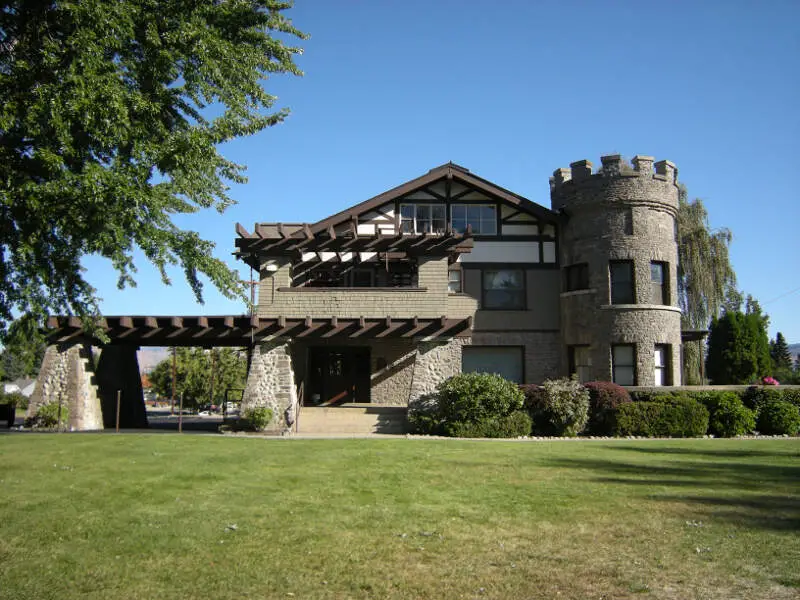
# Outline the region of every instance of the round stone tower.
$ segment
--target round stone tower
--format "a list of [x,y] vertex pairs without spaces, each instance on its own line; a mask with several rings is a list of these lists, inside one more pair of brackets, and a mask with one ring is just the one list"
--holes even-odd
[[557,169],[551,179],[551,207],[564,215],[559,250],[563,279],[561,298],[561,326],[564,363],[583,380],[615,381],[623,385],[681,385],[681,316],[677,300],[677,262],[676,215],[678,207],[677,168],[667,160],[654,163],[652,157],[636,155],[630,165],[618,155],[601,157],[602,166],[597,173],[592,173],[592,163],[585,160],[570,164],[570,169]]

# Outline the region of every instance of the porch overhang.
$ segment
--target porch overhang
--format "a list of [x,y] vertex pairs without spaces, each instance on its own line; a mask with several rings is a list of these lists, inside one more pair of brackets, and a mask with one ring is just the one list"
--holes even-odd
[[[104,316],[94,322],[94,329],[85,327],[80,318],[73,316],[50,316],[47,321],[46,338],[49,344],[84,342],[101,345],[170,346],[231,346],[244,347],[280,338],[315,339],[386,339],[399,338],[429,340],[471,336],[472,317],[460,318],[439,317],[435,318],[385,316],[380,318],[370,317],[289,317],[285,316],[265,317],[241,315],[229,316]],[[97,332],[103,332],[109,342],[101,342]]]

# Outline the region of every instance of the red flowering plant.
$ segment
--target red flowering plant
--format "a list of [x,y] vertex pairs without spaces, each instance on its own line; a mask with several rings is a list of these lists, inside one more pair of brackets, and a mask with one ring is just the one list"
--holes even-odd
[[778,380],[770,376],[766,376],[762,378],[762,385],[767,385],[778,386],[779,384]]

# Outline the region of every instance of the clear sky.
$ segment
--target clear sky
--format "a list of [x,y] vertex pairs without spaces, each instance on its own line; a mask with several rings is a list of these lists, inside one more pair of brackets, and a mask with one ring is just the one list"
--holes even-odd
[[[281,75],[264,83],[293,113],[284,124],[223,147],[226,157],[248,165],[249,183],[231,190],[239,204],[221,215],[212,210],[179,220],[217,243],[216,255],[232,263],[236,221],[251,229],[255,221],[315,221],[451,161],[549,208],[548,178],[555,169],[586,157],[597,165],[604,154],[645,154],[674,161],[691,197],[700,197],[708,208],[712,225],[733,230],[732,260],[743,292],[755,295],[771,318],[770,336],[781,330],[790,342],[800,342],[800,237],[800,156],[796,156],[800,132],[800,4],[797,0],[672,2],[415,0],[299,0],[289,13],[296,26],[311,35],[298,62],[306,75],[300,79]],[[205,306],[197,305],[179,270],[174,270],[172,287],[162,286],[155,270],[139,258],[139,288],[117,291],[113,270],[100,259],[86,259],[87,278],[98,288],[105,314],[242,314],[244,304],[226,300],[207,285]],[[248,267],[237,263],[243,279],[249,276]]]

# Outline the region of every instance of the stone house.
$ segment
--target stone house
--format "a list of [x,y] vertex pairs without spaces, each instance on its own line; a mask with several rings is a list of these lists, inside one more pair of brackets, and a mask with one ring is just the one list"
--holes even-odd
[[676,281],[677,253],[675,219],[678,206],[677,170],[672,163],[638,155],[629,164],[615,155],[602,157],[602,165],[595,173],[590,162],[582,160],[555,172],[550,181],[551,200],[549,209],[484,179],[453,163],[442,165],[417,178],[314,223],[256,223],[252,233],[237,223],[236,256],[259,272],[257,316],[274,324],[254,345],[244,406],[270,405],[290,426],[296,407],[356,403],[402,406],[434,390],[439,381],[462,371],[495,372],[521,384],[574,373],[582,380],[609,380],[625,385],[680,385],[681,334]]

